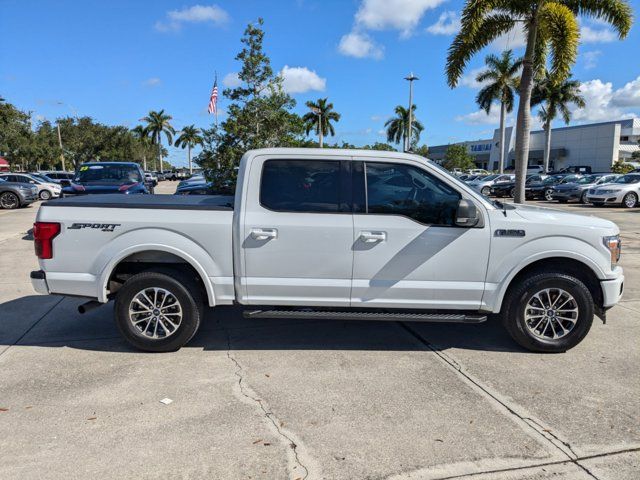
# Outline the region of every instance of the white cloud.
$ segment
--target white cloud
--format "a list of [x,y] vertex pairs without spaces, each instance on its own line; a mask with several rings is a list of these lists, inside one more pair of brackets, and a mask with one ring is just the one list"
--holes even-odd
[[426,31],[433,34],[438,35],[452,35],[456,33],[460,30],[460,18],[456,11],[444,11],[440,16],[437,22],[427,27]]
[[587,24],[582,24],[580,28],[580,41],[583,43],[603,43],[612,42],[617,39],[617,35],[604,22],[596,20],[592,20]]
[[616,120],[616,119],[633,117],[637,114],[628,111],[629,108],[640,107],[640,76],[619,89],[614,90],[611,82],[603,82],[599,79],[595,79],[582,83],[580,89],[586,104],[584,108],[579,108],[571,106],[573,120],[577,122],[600,121]]
[[338,48],[339,52],[344,55],[359,58],[366,58],[381,59],[383,56],[383,51],[382,47],[378,45],[365,33],[359,33],[354,31],[343,36],[340,41]]
[[204,5],[195,5],[190,7],[186,7],[180,10],[174,10],[167,12],[165,20],[156,22],[155,26],[156,30],[163,32],[179,31],[185,23],[209,23],[218,26],[226,23],[229,19],[228,13],[220,7],[216,5],[202,6]]
[[363,0],[355,16],[356,24],[365,28],[372,30],[378,30],[393,29],[400,30],[403,36],[407,36],[411,34],[427,10],[435,8],[446,0]]
[[223,77],[222,82],[223,86],[231,88],[234,88],[239,86],[243,83],[242,82],[238,76],[238,72],[232,72],[227,74]]
[[522,24],[516,24],[512,29],[496,38],[491,44],[491,46],[494,50],[501,51],[509,49],[514,49],[524,47],[526,44],[526,36]]
[[318,76],[316,72],[304,67],[289,67],[286,64],[280,73],[283,79],[283,89],[287,92],[292,94],[299,93],[303,93],[309,91],[324,91],[326,87],[326,79]]
[[615,106],[624,108],[633,107],[640,107],[640,75],[636,79],[625,84],[625,86],[615,91],[612,96],[612,104]]
[[463,122],[469,125],[499,124],[500,114],[500,105],[494,104],[491,109],[490,113],[488,114],[483,110],[479,110],[468,114],[456,116],[455,119],[456,121]]
[[460,85],[475,89],[479,89],[485,86],[489,81],[481,82],[477,82],[476,78],[478,74],[486,70],[485,66],[473,69],[469,70],[466,74],[462,75],[459,82]]
[[592,51],[588,51],[584,52],[581,56],[584,62],[584,69],[587,70],[595,68],[597,65],[599,57],[602,55],[602,51],[598,50],[594,50]]
[[144,86],[151,87],[159,86],[161,84],[161,80],[155,76],[144,81],[143,84]]

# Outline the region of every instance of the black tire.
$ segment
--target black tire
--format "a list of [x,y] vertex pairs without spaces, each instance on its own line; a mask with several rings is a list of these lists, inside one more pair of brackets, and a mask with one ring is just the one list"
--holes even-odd
[[490,194],[490,187],[486,186],[488,187],[483,187],[481,190],[482,195],[489,196]]
[[633,208],[637,206],[638,204],[638,197],[635,193],[631,192],[629,192],[623,197],[622,206],[625,208]]
[[[177,350],[188,343],[198,330],[204,310],[199,287],[195,281],[177,271],[169,270],[161,271],[147,271],[130,277],[118,291],[114,307],[116,324],[120,332],[129,343],[138,349],[149,352],[168,352]],[[130,305],[142,290],[156,288],[168,290],[179,304],[182,315],[181,320],[176,329],[170,332],[166,329],[164,338],[151,338],[143,333],[133,324],[129,314]],[[158,324],[161,333],[165,327],[163,322],[150,320],[153,325]],[[145,330],[149,329],[148,325]]]
[[[503,302],[503,307],[500,314],[503,325],[510,335],[518,344],[528,350],[535,352],[560,353],[568,350],[579,344],[589,332],[593,321],[594,311],[594,304],[592,296],[588,289],[580,280],[569,274],[558,272],[534,273],[510,287]],[[578,309],[577,318],[573,327],[566,335],[558,339],[542,338],[532,333],[525,320],[525,308],[534,295],[534,294],[547,288],[561,289],[570,294],[576,303]]]
[[515,188],[512,188],[509,193],[508,197],[513,198],[515,198]]
[[581,195],[579,202],[582,204],[586,204],[587,202],[586,195],[587,197],[587,191],[584,191]]
[[39,197],[42,201],[46,201],[51,199],[52,197],[52,195],[50,191],[46,190],[43,190],[39,192]]
[[11,192],[4,192],[0,194],[0,208],[7,209],[16,209],[21,206],[19,197],[15,194]]

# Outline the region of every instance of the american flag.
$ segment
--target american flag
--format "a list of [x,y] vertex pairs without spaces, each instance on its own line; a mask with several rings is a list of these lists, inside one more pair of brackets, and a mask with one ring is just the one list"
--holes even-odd
[[217,75],[216,77],[211,94],[210,99],[208,106],[208,114],[212,114],[217,112],[217,102],[218,94],[217,79]]

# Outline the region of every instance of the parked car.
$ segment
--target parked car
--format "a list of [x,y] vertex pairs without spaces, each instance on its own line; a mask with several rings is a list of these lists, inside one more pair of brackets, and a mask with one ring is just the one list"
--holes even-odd
[[552,172],[555,173],[562,173],[591,174],[592,172],[592,167],[588,165],[571,165],[573,166],[569,166],[562,168],[556,172]]
[[179,190],[185,187],[196,185],[200,185],[201,186],[206,184],[207,182],[203,174],[194,175],[188,179],[182,180],[178,183],[177,190]]
[[230,182],[226,182],[222,185],[217,185],[212,182],[208,182],[206,183],[194,183],[185,185],[181,188],[176,189],[175,195],[219,195],[226,196],[230,198],[234,195],[235,185]]
[[165,172],[165,179],[168,180],[174,181],[187,179],[189,176],[188,172],[187,172],[180,170],[173,170],[169,172]]
[[[513,198],[515,194],[515,179],[510,181],[497,183],[493,185],[490,190],[490,195],[497,197],[509,197]],[[530,185],[533,183],[542,182],[546,176],[538,174],[530,174],[526,175],[525,186]]]
[[564,203],[571,201],[577,201],[581,203],[586,203],[586,196],[589,189],[595,186],[612,182],[621,175],[616,174],[596,174],[586,175],[570,183],[562,183],[552,187],[551,199]]
[[632,208],[638,206],[638,200],[640,197],[640,174],[636,173],[632,173],[621,176],[610,183],[599,185],[588,190],[586,201],[596,206],[601,206],[605,204],[619,204],[626,208]]
[[14,209],[29,205],[38,199],[38,192],[37,188],[34,184],[19,182],[12,182],[0,177],[0,208],[7,209]]
[[420,156],[396,152],[301,148],[251,150],[241,160],[233,208],[226,197],[193,195],[85,196],[45,203],[39,210],[33,232],[40,269],[31,273],[32,284],[38,292],[86,297],[88,302],[79,307],[84,312],[115,298],[114,314],[120,332],[134,347],[149,351],[174,351],[187,343],[197,331],[208,306],[239,304],[248,318],[317,318],[482,323],[490,313],[498,314],[514,340],[532,351],[563,352],[578,344],[589,331],[595,314],[601,317],[621,299],[624,274],[618,263],[620,255],[619,228],[605,219],[522,205],[507,205],[487,198]]
[[58,183],[62,186],[69,186],[74,177],[74,172],[58,171],[40,171],[37,173],[45,175],[56,183]]
[[475,169],[469,169],[467,172],[472,175],[489,175],[490,173],[490,172],[484,169],[477,168]]
[[157,186],[158,182],[158,178],[154,173],[150,172],[144,172],[145,180],[145,181],[153,187]]
[[552,187],[559,184],[574,182],[583,175],[577,174],[555,174],[547,177],[542,181],[538,183],[532,183],[525,187],[525,199],[544,199],[548,201],[552,201]]
[[503,174],[494,174],[490,175],[476,179],[468,183],[468,185],[477,190],[484,195],[488,196],[490,192],[492,186],[501,182],[510,182],[515,180],[515,175]]
[[34,175],[21,173],[1,173],[0,177],[9,182],[34,184],[38,191],[38,195],[41,200],[48,200],[52,198],[58,198],[61,193],[61,187],[59,184],[48,182]]
[[150,193],[149,189],[145,183],[144,174],[139,164],[132,162],[89,162],[81,165],[76,173],[71,185],[63,188],[63,196],[94,194],[106,193],[113,194],[145,194]]

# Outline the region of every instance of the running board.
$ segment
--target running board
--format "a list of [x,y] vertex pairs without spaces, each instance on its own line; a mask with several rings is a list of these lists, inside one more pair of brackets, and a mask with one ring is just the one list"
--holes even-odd
[[270,309],[266,310],[245,310],[242,315],[248,319],[309,319],[334,320],[390,321],[424,322],[445,323],[460,323],[475,324],[485,322],[488,316],[480,314],[434,313],[377,312],[359,311],[342,311],[320,310],[303,309],[299,310],[291,309],[283,310]]

